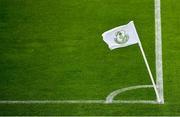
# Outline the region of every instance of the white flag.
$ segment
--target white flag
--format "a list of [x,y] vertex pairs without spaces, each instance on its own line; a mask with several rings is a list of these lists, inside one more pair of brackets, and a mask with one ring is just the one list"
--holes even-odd
[[105,32],[102,34],[103,38],[103,39],[108,45],[111,50],[114,49],[128,46],[134,44],[139,43],[139,39],[138,35],[136,31],[136,29],[134,25],[133,21],[129,22],[128,24],[117,27]]

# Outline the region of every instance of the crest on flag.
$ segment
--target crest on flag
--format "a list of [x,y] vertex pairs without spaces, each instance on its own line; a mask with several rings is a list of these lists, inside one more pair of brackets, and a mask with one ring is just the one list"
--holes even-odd
[[129,39],[129,35],[123,30],[116,32],[115,35],[114,41],[119,44],[123,44],[127,42]]

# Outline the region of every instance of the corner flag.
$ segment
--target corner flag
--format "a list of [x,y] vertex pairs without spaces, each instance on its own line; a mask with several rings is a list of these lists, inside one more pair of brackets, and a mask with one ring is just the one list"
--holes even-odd
[[129,22],[128,24],[114,28],[110,30],[105,32],[102,34],[103,38],[103,39],[108,45],[111,50],[118,48],[125,47],[130,45],[135,44],[139,42],[139,38],[135,28],[134,23],[133,21]]
[[117,27],[105,32],[102,34],[103,38],[103,39],[108,45],[111,50],[118,48],[124,47],[135,44],[138,44],[140,49],[145,63],[150,77],[152,83],[156,94],[157,100],[160,104],[161,101],[160,98],[155,82],[152,74],[147,60],[145,54],[140,40],[135,28],[134,23],[133,21],[129,22],[128,24]]

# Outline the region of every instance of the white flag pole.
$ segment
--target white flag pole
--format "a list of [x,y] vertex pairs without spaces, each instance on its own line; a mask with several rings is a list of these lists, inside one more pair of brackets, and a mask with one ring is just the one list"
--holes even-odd
[[156,95],[158,103],[159,101],[160,103],[160,97],[158,93],[156,85],[152,74],[148,63],[142,46],[140,39],[138,43],[138,44],[140,48],[143,58],[147,68],[150,78],[154,88]]

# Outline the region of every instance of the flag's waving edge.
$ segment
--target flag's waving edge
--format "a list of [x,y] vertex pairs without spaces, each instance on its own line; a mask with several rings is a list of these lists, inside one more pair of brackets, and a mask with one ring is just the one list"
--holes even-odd
[[138,43],[139,42],[139,38],[135,28],[134,23],[133,21],[129,22],[128,24],[117,27],[105,32],[102,34],[103,38],[103,39],[108,45],[111,50],[114,49],[128,46],[134,44]]

